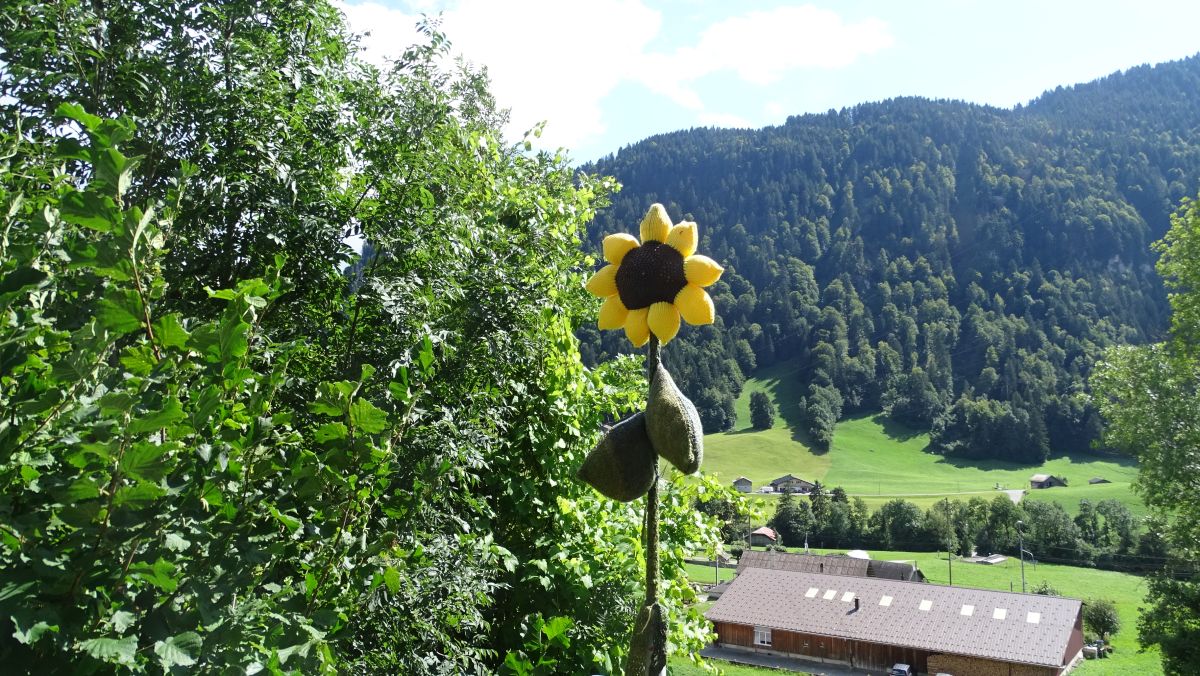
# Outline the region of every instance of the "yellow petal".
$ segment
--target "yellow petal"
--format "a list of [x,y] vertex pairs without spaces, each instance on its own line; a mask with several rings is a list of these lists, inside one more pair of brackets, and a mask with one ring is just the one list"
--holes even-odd
[[694,254],[698,245],[698,229],[696,223],[684,221],[672,227],[666,239],[666,244],[678,250],[683,257],[686,258]]
[[714,304],[709,294],[700,287],[689,283],[676,296],[674,303],[683,319],[693,325],[702,325],[714,323],[715,318],[715,309]]
[[649,307],[648,324],[650,329],[659,339],[664,346],[677,335],[680,327],[680,313],[671,302],[656,302]]
[[602,298],[611,296],[618,293],[615,278],[618,266],[609,264],[605,266],[593,275],[588,281],[585,286],[588,291],[594,295]]
[[716,282],[724,271],[723,267],[707,256],[699,255],[693,255],[686,258],[684,262],[684,272],[688,283],[703,287],[708,286]]
[[630,251],[639,246],[638,240],[631,235],[624,233],[618,233],[607,236],[603,241],[603,251],[605,259],[610,263],[614,265],[620,265],[625,255]]
[[650,208],[641,223],[640,228],[641,239],[643,244],[650,241],[665,242],[672,225],[663,204],[655,203]]
[[650,331],[648,323],[648,318],[649,308],[644,308],[629,311],[624,327],[627,337],[635,347],[642,347],[649,339]]
[[624,326],[629,312],[620,299],[619,295],[615,294],[606,299],[602,305],[599,313],[598,328],[602,330],[618,329]]

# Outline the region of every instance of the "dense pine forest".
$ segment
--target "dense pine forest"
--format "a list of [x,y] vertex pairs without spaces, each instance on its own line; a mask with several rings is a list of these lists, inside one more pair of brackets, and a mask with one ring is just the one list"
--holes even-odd
[[[591,225],[591,237],[634,226],[646,203],[658,201],[700,224],[704,247],[729,268],[714,290],[718,325],[686,329],[668,360],[678,369],[710,432],[732,427],[734,400],[744,379],[757,368],[793,358],[806,393],[799,410],[780,413],[801,419],[813,446],[827,447],[835,421],[851,412],[880,409],[908,425],[933,429],[931,446],[940,453],[1039,462],[1051,452],[1085,451],[1099,437],[1102,424],[1088,392],[1087,377],[1105,346],[1159,340],[1166,329],[1167,303],[1148,244],[1162,236],[1180,199],[1195,193],[1200,166],[1200,56],[1153,67],[1144,66],[1075,87],[1062,87],[1012,111],[951,101],[903,98],[788,119],[784,125],[756,130],[694,129],[648,138],[586,168],[618,179],[625,187]],[[589,364],[622,350],[621,337],[585,328],[583,353]]]

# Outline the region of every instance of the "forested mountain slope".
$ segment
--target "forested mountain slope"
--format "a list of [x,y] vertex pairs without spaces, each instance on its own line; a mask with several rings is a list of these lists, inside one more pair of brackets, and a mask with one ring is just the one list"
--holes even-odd
[[[952,101],[904,98],[789,119],[784,125],[756,130],[695,129],[651,137],[585,169],[615,176],[625,187],[590,228],[594,247],[606,233],[634,230],[648,203],[661,201],[674,218],[699,222],[703,249],[729,268],[713,292],[719,316],[716,326],[686,328],[666,356],[700,409],[708,432],[732,425],[732,403],[746,374],[761,366],[800,356],[804,423],[814,445],[827,445],[836,418],[853,411],[880,408],[905,423],[933,427],[932,446],[943,453],[1037,461],[1054,450],[1084,450],[1098,434],[1100,424],[1087,392],[1086,377],[1104,345],[1151,340],[1165,330],[1166,305],[1148,244],[1166,231],[1168,216],[1183,197],[1195,194],[1200,174],[1200,56],[1153,67],[1139,67],[1082,85],[1057,89],[1011,111]],[[585,359],[598,362],[626,347],[617,331],[602,337],[591,327],[583,329]]]

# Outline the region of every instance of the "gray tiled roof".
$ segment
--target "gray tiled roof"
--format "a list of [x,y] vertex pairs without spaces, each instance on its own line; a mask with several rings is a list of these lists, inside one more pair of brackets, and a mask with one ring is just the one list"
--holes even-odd
[[[869,578],[852,577],[748,567],[744,568],[705,615],[711,621],[758,626],[1007,661],[1060,667],[1082,602],[1075,599]],[[1003,620],[994,617],[999,608],[1005,610]],[[854,612],[853,600],[860,599],[860,610]],[[890,605],[880,605],[884,597],[891,597]],[[964,606],[971,606],[971,614],[963,615]]]
[[746,567],[762,568],[800,572],[823,572],[828,574],[841,575],[868,576],[869,560],[840,556],[823,556],[819,555],[749,550],[742,553],[738,566],[739,573]]

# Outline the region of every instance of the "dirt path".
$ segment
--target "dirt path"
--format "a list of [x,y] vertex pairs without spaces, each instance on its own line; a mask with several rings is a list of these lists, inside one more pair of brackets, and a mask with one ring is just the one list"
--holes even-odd
[[[872,497],[877,498],[881,497],[894,498],[917,497],[945,496],[958,495],[975,495],[994,494],[998,491],[994,490],[987,490],[950,492],[905,493],[873,494],[869,493],[863,494],[846,494],[850,497],[861,497],[865,498]],[[1024,495],[1025,491],[1021,489],[1006,489],[1000,492],[1005,493],[1016,505],[1020,502]]]

